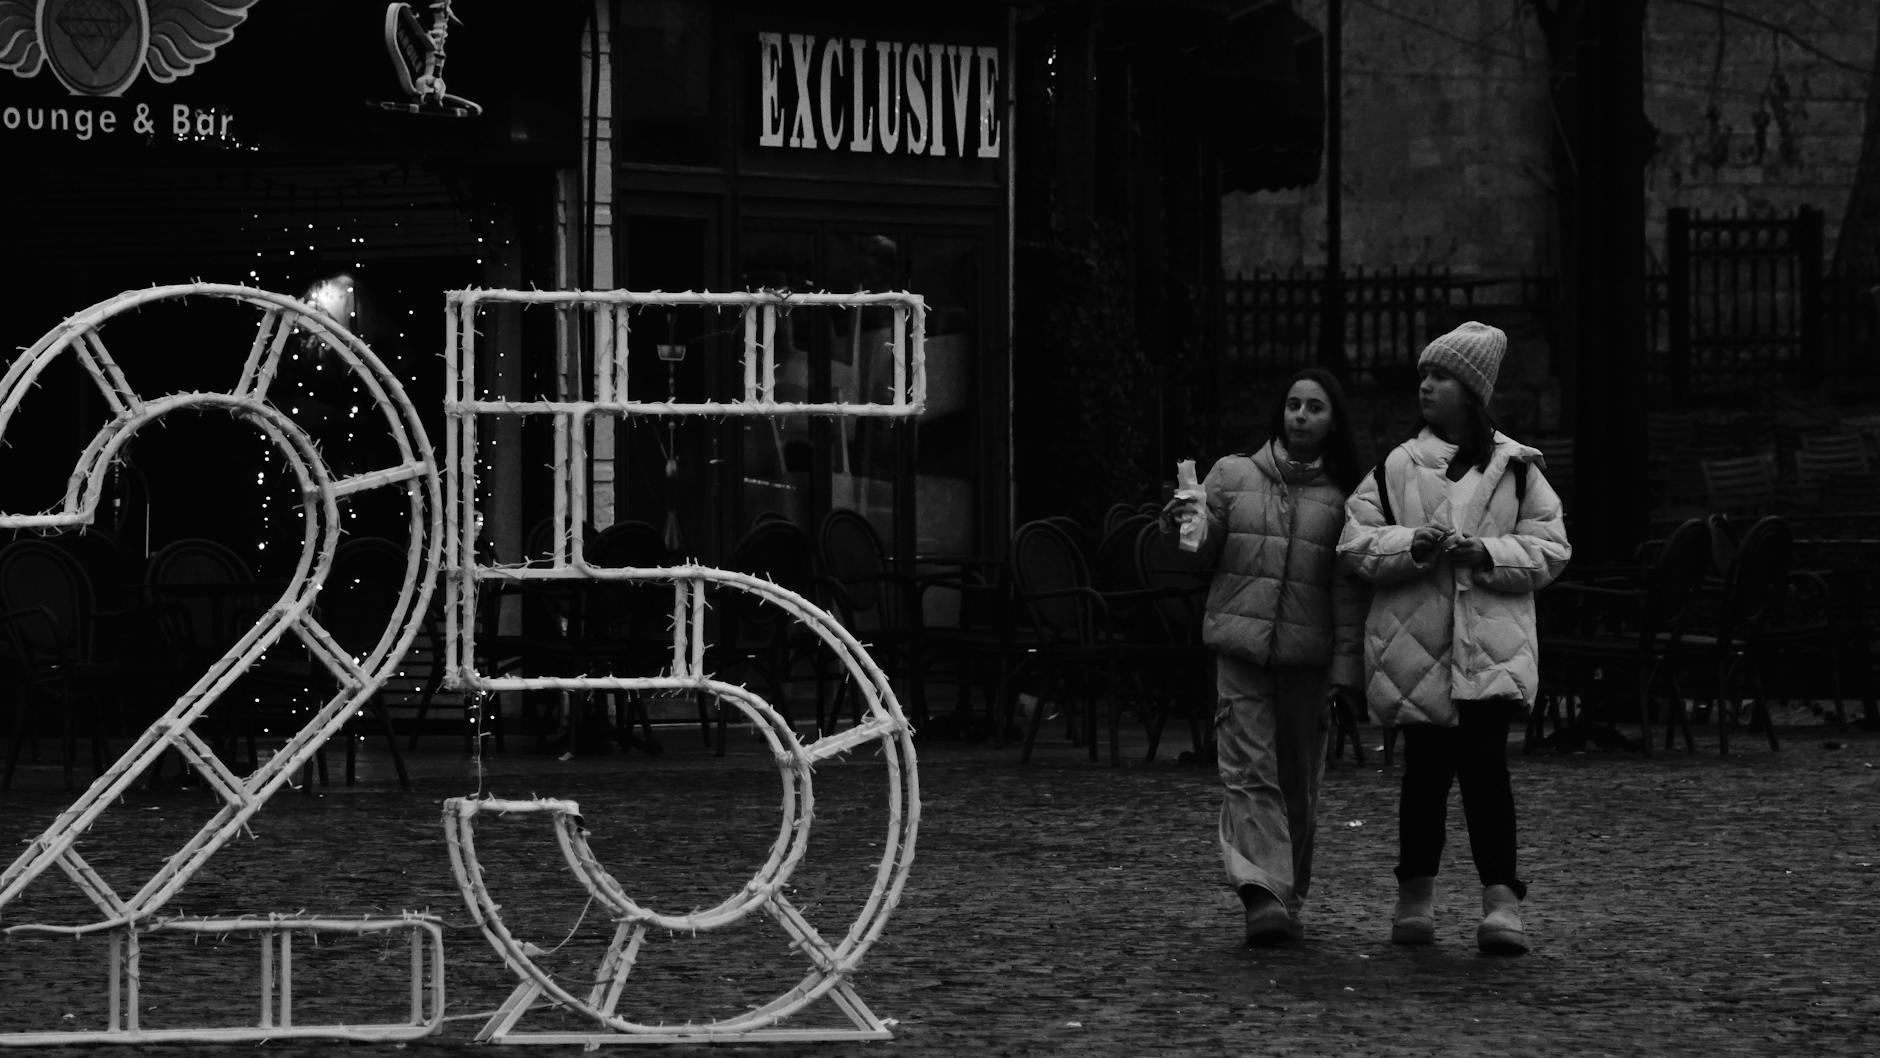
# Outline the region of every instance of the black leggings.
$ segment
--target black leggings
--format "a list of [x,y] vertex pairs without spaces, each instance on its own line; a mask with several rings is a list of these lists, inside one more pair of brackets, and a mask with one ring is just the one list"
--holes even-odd
[[1519,897],[1525,897],[1526,885],[1516,875],[1516,830],[1514,801],[1505,752],[1514,708],[1508,701],[1457,701],[1460,724],[1452,729],[1426,724],[1404,726],[1404,764],[1399,807],[1400,862],[1395,872],[1399,880],[1437,875],[1447,831],[1447,809],[1451,784],[1459,784],[1473,857],[1483,886],[1506,885]]

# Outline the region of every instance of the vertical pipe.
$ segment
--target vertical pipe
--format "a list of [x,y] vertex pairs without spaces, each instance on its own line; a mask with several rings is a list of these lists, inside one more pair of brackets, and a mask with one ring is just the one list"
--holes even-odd
[[[444,515],[445,541],[452,565],[461,562],[458,527],[461,514],[457,505],[458,496],[454,487],[460,471],[456,461],[459,448],[456,374],[459,351],[457,327],[458,295],[446,294],[444,387],[446,411],[444,468],[447,483],[444,498]],[[446,668],[455,667],[459,656],[457,643],[459,622],[458,607],[461,585],[455,575],[448,575],[445,620]]]
[[614,391],[616,400],[625,401],[629,398],[630,315],[625,305],[615,305],[612,310],[615,337],[613,347],[615,351],[615,378]]
[[760,399],[766,401],[775,401],[775,339],[777,319],[777,310],[775,304],[766,304],[762,310],[762,345],[761,388]]
[[280,997],[279,1023],[282,1028],[293,1027],[292,1005],[292,932],[285,930],[279,934],[280,950],[279,999]]
[[703,672],[703,662],[705,647],[705,582],[701,579],[693,582],[692,587],[693,599],[691,609],[691,618],[693,625],[690,648],[691,652],[691,659],[688,667],[690,675],[696,675]]
[[592,325],[595,335],[594,399],[598,402],[610,402],[615,400],[615,371],[614,366],[616,329],[612,324],[613,308],[609,306],[590,304],[588,306],[591,315],[598,316],[605,313],[606,319],[594,318]]
[[261,1028],[270,1029],[274,1027],[274,933],[262,933],[261,938]]
[[570,564],[585,565],[584,546],[584,533],[588,518],[590,464],[588,438],[591,413],[583,411],[569,412],[570,426],[569,479],[571,498],[569,502],[568,549],[567,556]]
[[121,983],[123,967],[123,937],[114,932],[111,936],[109,943],[108,1025],[110,1031],[118,1031],[121,1026],[120,1014],[121,1010]]
[[756,322],[759,309],[756,304],[747,304],[743,309],[744,335],[743,356],[744,378],[744,401],[753,402],[758,401],[757,384],[757,371],[758,351],[756,347]]
[[1327,0],[1325,36],[1325,74],[1326,126],[1325,130],[1326,240],[1325,290],[1321,328],[1319,362],[1339,374],[1344,374],[1345,324],[1342,270],[1342,0]]
[[1674,402],[1682,405],[1688,385],[1691,365],[1691,273],[1690,214],[1688,209],[1680,207],[1667,210],[1667,297],[1666,309],[1668,334],[1667,373]]
[[458,476],[456,505],[460,507],[459,538],[452,542],[459,550],[460,611],[459,615],[461,642],[458,646],[460,671],[468,673],[474,666],[474,646],[477,582],[475,578],[477,559],[475,526],[478,513],[476,505],[476,462],[478,417],[464,405],[475,396],[471,383],[474,340],[474,302],[467,301],[460,308],[459,328],[467,341],[461,352],[463,363],[457,377],[459,409],[452,436],[460,438],[454,460]]
[[141,962],[140,944],[137,930],[133,927],[125,930],[125,987],[124,1026],[126,1031],[136,1033],[140,1027],[141,988],[140,984]]
[[686,609],[688,583],[685,579],[674,580],[673,637],[673,651],[671,665],[671,674],[676,677],[690,676],[687,666],[689,625]]
[[[893,312],[894,321],[893,340],[893,382],[894,390],[892,403],[896,408],[907,405],[907,335],[908,313],[905,305],[895,305]],[[859,318],[856,323],[856,334],[860,332]]]
[[414,928],[410,932],[411,954],[411,993],[410,1022],[415,1025],[423,1022],[424,965],[422,940],[426,931]]
[[569,467],[570,431],[579,425],[573,413],[556,412],[551,414],[554,429],[553,450],[553,472],[555,480],[550,548],[552,568],[560,568],[566,564],[566,533],[572,517],[569,500]]

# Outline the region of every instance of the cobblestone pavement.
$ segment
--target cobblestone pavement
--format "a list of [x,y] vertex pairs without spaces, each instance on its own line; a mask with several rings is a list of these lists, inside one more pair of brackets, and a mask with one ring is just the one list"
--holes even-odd
[[[1779,752],[1745,735],[1721,758],[1711,731],[1695,754],[1602,752],[1514,757],[1532,953],[1515,959],[1478,956],[1472,942],[1480,901],[1458,808],[1438,897],[1439,944],[1417,951],[1388,944],[1397,768],[1383,766],[1373,729],[1369,764],[1342,763],[1326,775],[1318,873],[1300,946],[1256,953],[1240,947],[1238,903],[1221,880],[1213,840],[1216,787],[1212,771],[1175,762],[1180,744],[1113,770],[1063,741],[1043,745],[1029,766],[1013,750],[938,741],[920,746],[921,823],[910,885],[855,982],[859,995],[895,1028],[887,1043],[678,1046],[665,1053],[971,1055],[1558,1055],[1873,1054],[1880,1021],[1880,979],[1871,971],[1880,929],[1872,908],[1880,878],[1880,735],[1791,727]],[[443,798],[476,792],[579,800],[601,858],[634,895],[666,910],[709,905],[735,891],[764,857],[778,825],[776,773],[752,741],[717,759],[680,729],[661,758],[622,754],[567,762],[518,750],[488,758],[481,775],[439,737],[416,758],[416,788],[401,792],[383,761],[368,755],[362,784],[285,792],[171,907],[192,914],[301,909],[344,916],[427,909],[447,920],[449,1021],[443,1034],[402,1048],[425,1054],[491,1053],[472,1039],[511,985],[451,882],[438,815]],[[760,925],[732,934],[649,941],[624,1008],[649,1021],[726,1016],[775,996],[804,973],[777,930]],[[884,768],[866,753],[817,770],[815,839],[794,878],[796,903],[825,936],[840,937],[867,896],[883,830]],[[542,831],[509,822],[485,828],[484,863],[508,921],[573,976],[590,967],[610,929],[586,907]],[[105,965],[97,942],[12,935],[0,940],[0,1030],[100,1025]],[[152,941],[145,954],[145,1024],[209,1016],[239,1024],[252,1010],[253,941]],[[295,972],[301,1021],[402,1017],[404,959],[382,943],[303,946]],[[103,820],[85,855],[128,891],[214,806],[199,789],[140,791]],[[66,803],[55,769],[37,767],[0,798],[4,833],[30,838]],[[71,910],[64,878],[43,878],[8,915],[8,925]],[[397,1045],[278,1040],[265,1053],[391,1052]],[[255,1044],[137,1048],[152,1053],[248,1054]],[[550,1010],[534,1027],[568,1027]]]

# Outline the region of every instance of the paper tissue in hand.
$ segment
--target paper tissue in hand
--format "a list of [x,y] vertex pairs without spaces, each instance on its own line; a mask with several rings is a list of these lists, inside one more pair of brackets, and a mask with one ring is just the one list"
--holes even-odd
[[1183,520],[1180,525],[1179,536],[1179,546],[1183,551],[1196,552],[1207,537],[1206,497],[1205,490],[1197,482],[1195,462],[1190,459],[1177,461],[1177,487],[1174,494],[1175,498],[1194,501],[1198,515]]

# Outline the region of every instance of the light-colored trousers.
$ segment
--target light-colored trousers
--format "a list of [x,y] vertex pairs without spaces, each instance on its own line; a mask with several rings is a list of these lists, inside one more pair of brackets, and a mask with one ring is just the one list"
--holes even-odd
[[1215,717],[1218,766],[1224,794],[1218,835],[1228,879],[1237,888],[1249,884],[1262,886],[1296,912],[1307,895],[1310,880],[1318,803],[1330,725],[1328,667],[1264,667],[1217,655],[1217,699]]

